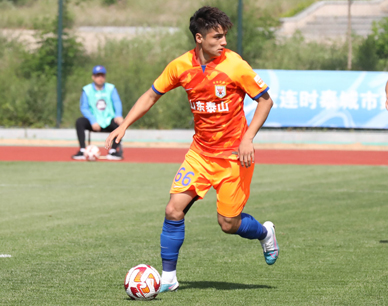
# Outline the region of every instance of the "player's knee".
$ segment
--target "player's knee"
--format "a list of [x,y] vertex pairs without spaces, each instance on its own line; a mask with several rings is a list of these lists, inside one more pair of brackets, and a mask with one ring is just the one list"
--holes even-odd
[[233,218],[231,218],[221,217],[223,218],[219,218],[218,221],[221,228],[224,233],[232,234],[236,232],[237,231],[235,223]]
[[173,202],[169,202],[165,210],[165,215],[168,220],[172,220],[177,221],[182,220],[184,217],[184,212],[177,209],[176,208]]

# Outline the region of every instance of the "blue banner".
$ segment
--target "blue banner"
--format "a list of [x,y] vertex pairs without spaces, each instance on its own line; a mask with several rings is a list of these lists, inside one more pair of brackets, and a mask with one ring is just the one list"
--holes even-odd
[[[269,127],[319,127],[342,128],[383,129],[388,128],[388,112],[385,108],[386,95],[385,90],[385,85],[388,79],[388,72],[333,71],[304,71],[282,70],[254,70],[270,88],[269,93],[275,104],[264,126]],[[257,103],[246,95],[244,102],[244,109],[249,124],[252,119]]]

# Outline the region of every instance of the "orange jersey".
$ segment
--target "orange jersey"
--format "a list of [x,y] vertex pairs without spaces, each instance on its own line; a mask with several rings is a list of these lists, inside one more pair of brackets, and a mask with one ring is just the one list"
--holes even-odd
[[245,92],[253,99],[257,99],[270,88],[268,87],[246,62],[236,53],[227,49],[217,58],[205,66],[201,66],[196,57],[194,49],[173,60],[154,83],[152,87],[155,92],[161,95],[179,86],[183,87],[187,92],[191,110],[194,116],[195,132],[191,149],[206,156],[233,159],[237,159],[236,153],[242,138],[248,128],[243,108]]

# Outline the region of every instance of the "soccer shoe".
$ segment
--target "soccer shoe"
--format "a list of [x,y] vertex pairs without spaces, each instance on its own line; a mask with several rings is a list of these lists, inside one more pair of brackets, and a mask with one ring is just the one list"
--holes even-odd
[[75,155],[72,156],[72,159],[77,160],[86,160],[86,157],[85,157],[83,152],[82,151],[78,151]]
[[171,283],[167,284],[169,283],[163,283],[163,280],[161,286],[160,293],[165,292],[171,291],[175,291],[177,290],[179,286],[179,282],[176,280],[175,282]]
[[108,153],[106,157],[108,160],[121,160],[123,159],[122,152],[123,151],[118,151],[115,149],[110,149],[109,151],[109,155]]
[[268,265],[273,265],[276,261],[278,257],[279,253],[279,247],[276,238],[275,232],[275,228],[274,224],[270,221],[266,221],[263,225],[267,230],[267,237],[262,240],[260,240],[261,246],[262,246],[265,260]]

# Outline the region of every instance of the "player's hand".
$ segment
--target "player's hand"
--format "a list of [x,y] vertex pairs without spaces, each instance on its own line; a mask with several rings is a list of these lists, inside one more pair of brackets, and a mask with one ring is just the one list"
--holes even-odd
[[93,131],[97,132],[101,131],[101,127],[98,123],[94,123],[93,125],[92,123],[92,127]]
[[123,117],[116,117],[115,116],[114,121],[117,125],[119,125],[124,121]]
[[240,144],[238,151],[238,157],[240,161],[242,167],[250,167],[255,161],[254,157],[255,153],[254,147],[252,141],[244,139],[243,139]]
[[118,143],[119,143],[124,136],[126,131],[126,129],[122,126],[120,126],[117,128],[112,132],[109,135],[105,142],[105,147],[108,151],[112,146],[112,143],[115,138],[116,138],[115,142]]
[[388,95],[387,97],[385,106],[388,111]]

